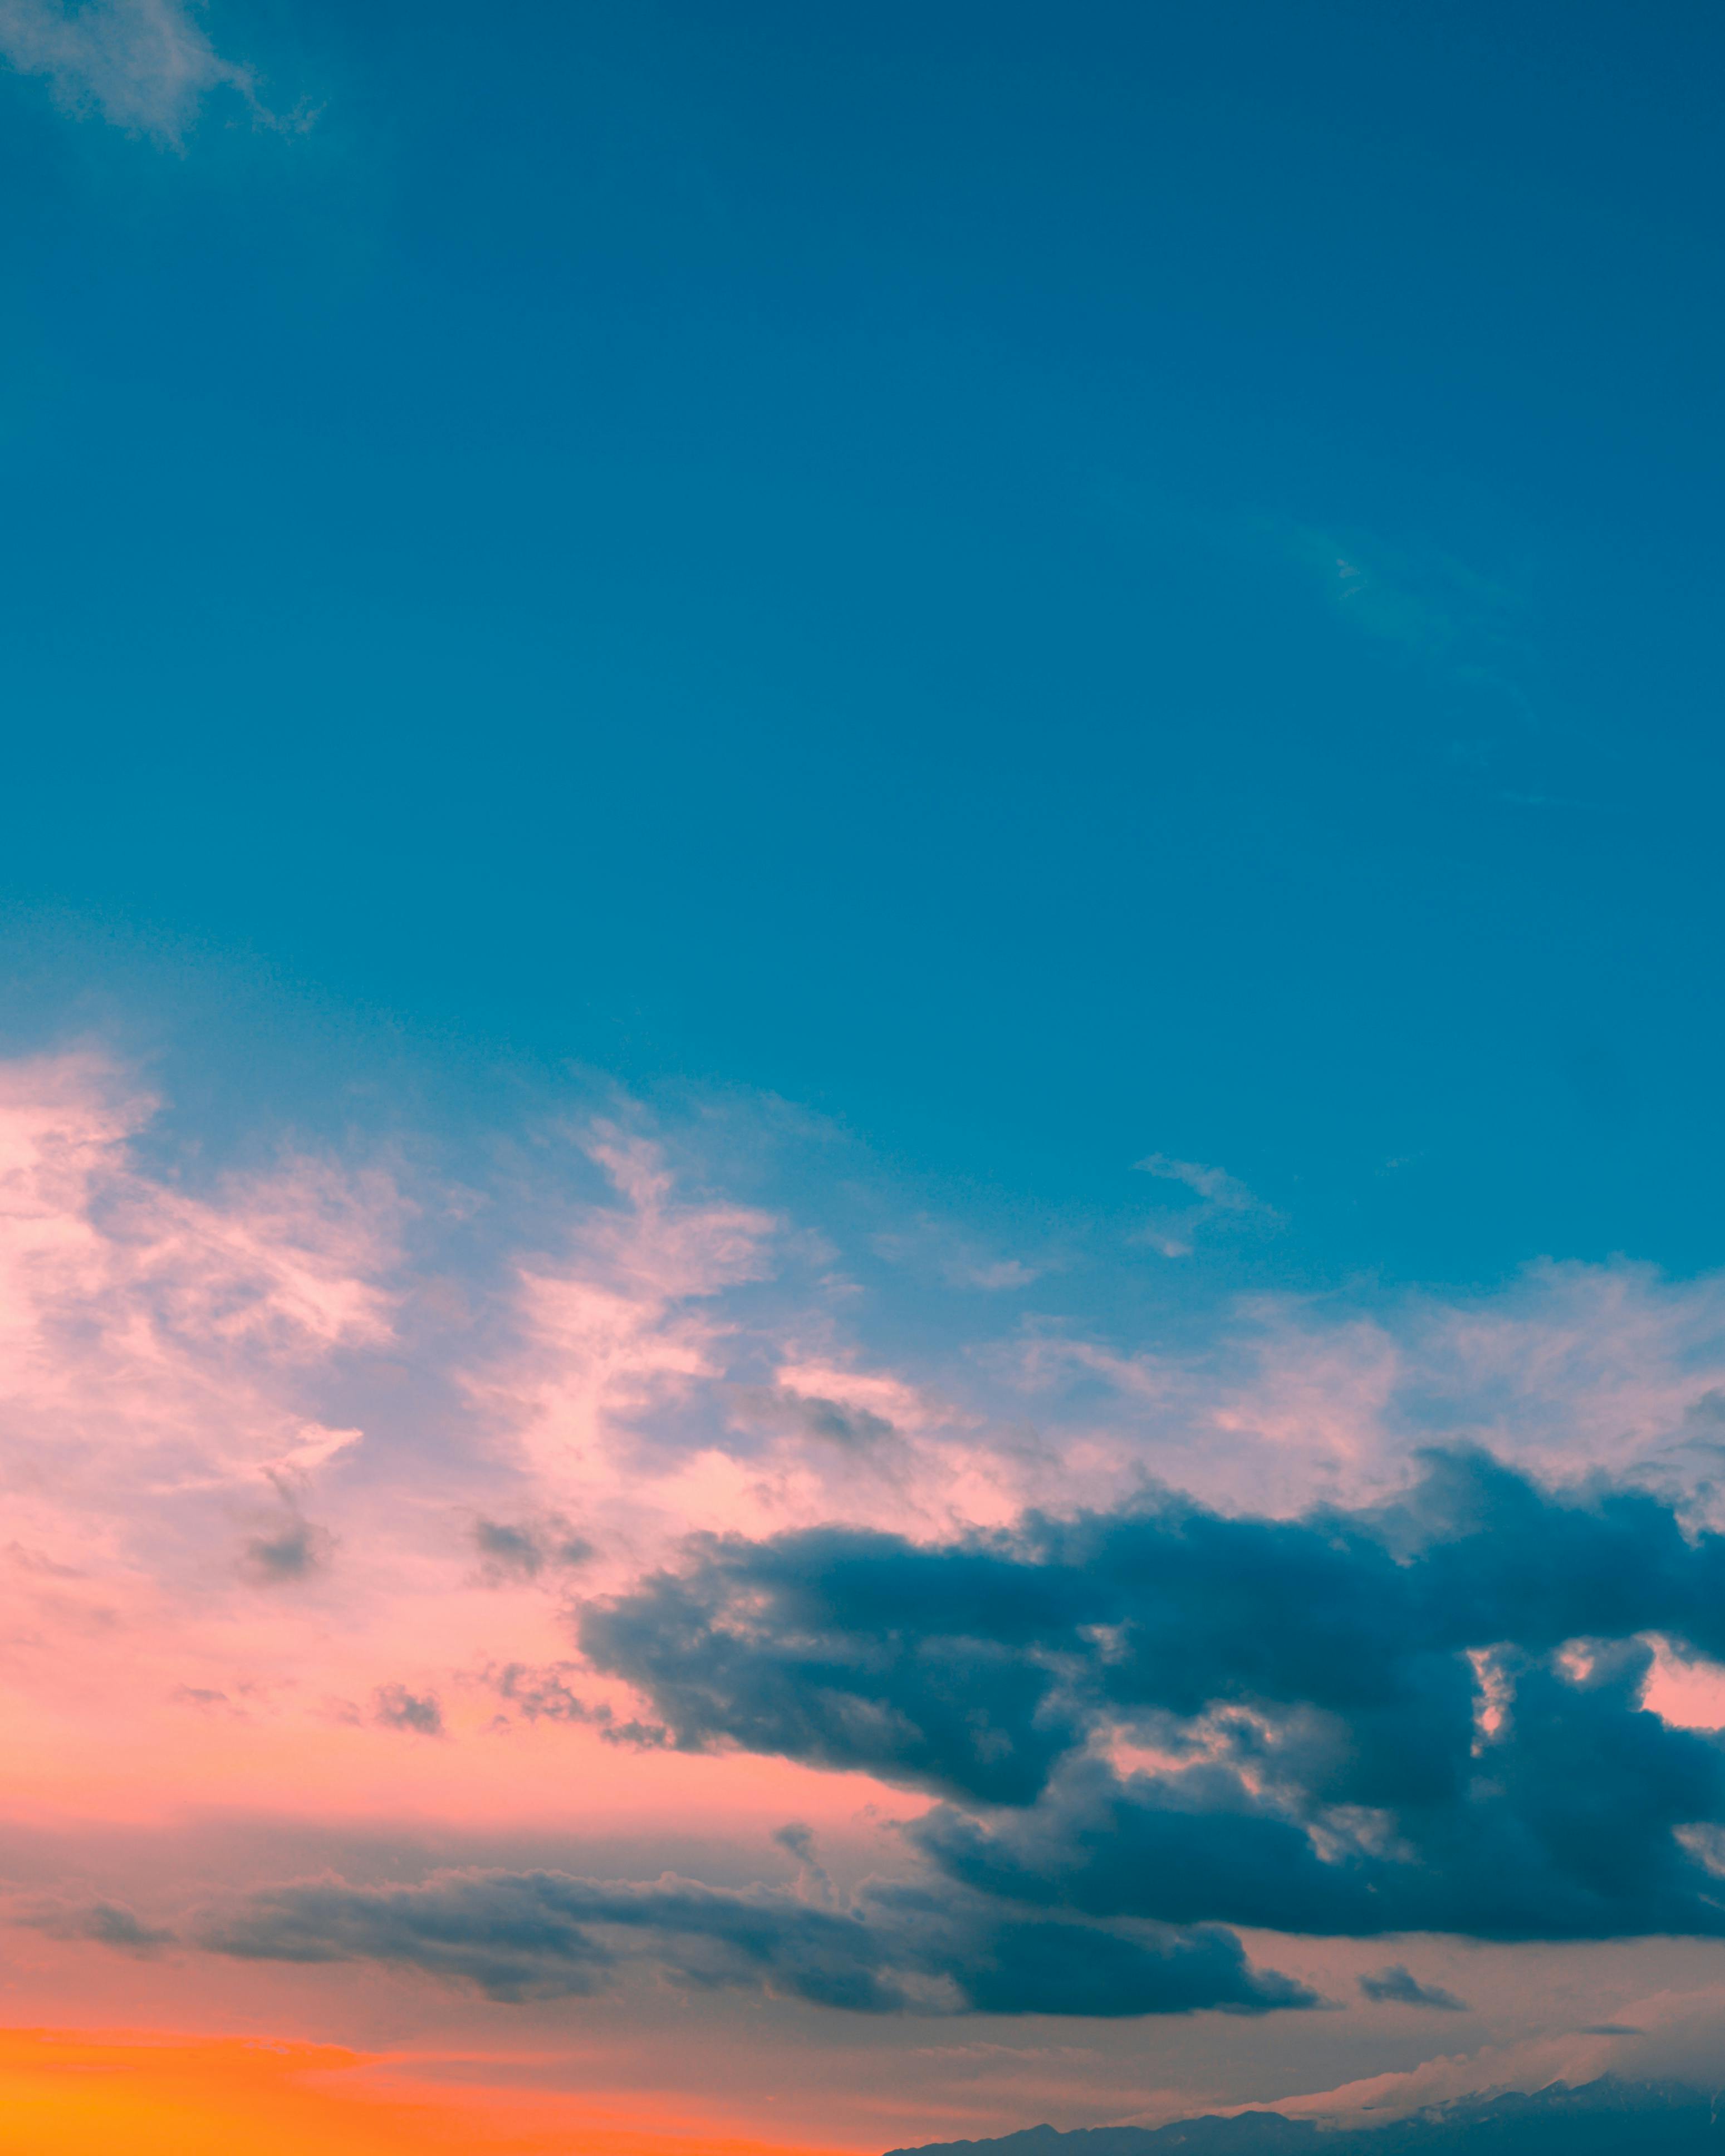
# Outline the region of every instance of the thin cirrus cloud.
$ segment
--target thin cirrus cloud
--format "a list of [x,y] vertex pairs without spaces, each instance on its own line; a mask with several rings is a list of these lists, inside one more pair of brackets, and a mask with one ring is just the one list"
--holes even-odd
[[1266,1227],[1280,1224],[1281,1216],[1255,1195],[1242,1182],[1219,1167],[1175,1158],[1158,1152],[1134,1163],[1137,1169],[1163,1182],[1183,1186],[1197,1202],[1179,1209],[1162,1211],[1150,1218],[1134,1239],[1170,1259],[1191,1255],[1198,1234],[1211,1222],[1229,1219],[1255,1219]]
[[1221,1211],[1241,1212],[1257,1209],[1260,1203],[1245,1185],[1221,1168],[1175,1159],[1158,1152],[1135,1163],[1139,1170],[1158,1178],[1185,1185],[1199,1198]]

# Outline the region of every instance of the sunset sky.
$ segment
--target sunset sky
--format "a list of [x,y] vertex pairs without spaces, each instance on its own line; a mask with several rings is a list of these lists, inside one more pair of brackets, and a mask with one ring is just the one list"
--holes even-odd
[[7,842],[0,852],[0,2156],[842,2153],[1263,2104],[1343,2127],[1489,2087],[1713,2072],[1725,2044],[1725,1295],[1719,607],[1725,424],[1720,18],[1690,4],[1078,4],[0,0]]

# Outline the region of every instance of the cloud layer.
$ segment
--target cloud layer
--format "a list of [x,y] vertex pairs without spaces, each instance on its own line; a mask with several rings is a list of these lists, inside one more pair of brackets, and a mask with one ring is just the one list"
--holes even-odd
[[[906,2027],[929,2015],[1115,2020],[1228,2012],[1270,2046],[1295,2007],[1300,2030],[1473,2029],[1489,2009],[1444,1943],[1725,1938],[1725,1551],[1716,1482],[1725,1416],[1725,1286],[1621,1267],[1545,1267],[1475,1299],[1240,1299],[1172,1345],[1101,1316],[1083,1270],[1146,1260],[1134,1242],[1050,1265],[957,1224],[882,1245],[883,1199],[846,1211],[827,1135],[787,1147],[771,1115],[658,1116],[611,1096],[465,1146],[455,1173],[429,1134],[319,1144],[250,1132],[220,1160],[177,1138],[134,1071],[93,1050],[0,1065],[0,1460],[10,1515],[0,1574],[14,1815],[129,1826],[214,1791],[228,1813],[330,1832],[323,1855],[177,1881],[36,1866],[13,1914],[30,1947],[185,1983],[334,1984],[374,1970],[522,2025],[564,1999],[670,1991],[707,2015],[753,1999]],[[404,1874],[354,1851],[407,1835],[405,1812],[443,1841]]]
[[280,1888],[202,1928],[200,1945],[236,1958],[307,1963],[356,1960],[413,1969],[473,1986],[497,2000],[587,1994],[604,1986],[627,1958],[647,1958],[676,1984],[693,1990],[742,1987],[849,2011],[1129,2015],[1213,2010],[1251,2014],[1317,2003],[1301,1984],[1249,1965],[1237,1940],[1219,1928],[1111,1927],[1024,1916],[958,1890],[872,1884],[846,1906],[821,1907],[782,1890],[721,1890],[668,1875],[652,1883],[595,1881],[556,1873],[445,1875],[421,1887],[382,1888],[321,1884]]

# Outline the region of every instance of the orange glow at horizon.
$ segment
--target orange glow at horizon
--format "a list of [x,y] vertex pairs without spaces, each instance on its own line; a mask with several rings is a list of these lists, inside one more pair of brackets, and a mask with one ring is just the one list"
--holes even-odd
[[844,2156],[844,2152],[763,2143],[700,2129],[627,2101],[602,2107],[574,2095],[437,2085],[367,2074],[390,2062],[334,2046],[137,2033],[0,2029],[0,2156]]

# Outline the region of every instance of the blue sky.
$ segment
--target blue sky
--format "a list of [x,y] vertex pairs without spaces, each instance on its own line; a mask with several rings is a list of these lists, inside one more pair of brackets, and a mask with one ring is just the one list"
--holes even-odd
[[0,0],[0,398],[8,811],[0,865],[0,1691],[25,1734],[0,1790],[0,2024],[326,2045],[418,2107],[464,2075],[492,2131],[521,2089],[584,2123],[834,2150],[1274,2101],[1331,2122],[1607,2068],[1698,2075],[1725,2041],[1725,1668],[1720,956],[1721,22],[1699,5],[771,5]]
[[60,111],[39,77],[6,81],[8,561],[14,762],[8,897],[158,944],[249,960],[433,1045],[773,1090],[842,1117],[907,1167],[1055,1209],[1122,1206],[1128,1163],[1149,1151],[1228,1165],[1291,1219],[1280,1261],[1307,1276],[1491,1280],[1538,1254],[1712,1262],[1717,534],[1717,24],[1704,8],[1154,9],[521,8],[483,34],[461,10],[310,5],[223,8],[208,29],[305,128],[259,129],[218,85],[177,147]]

